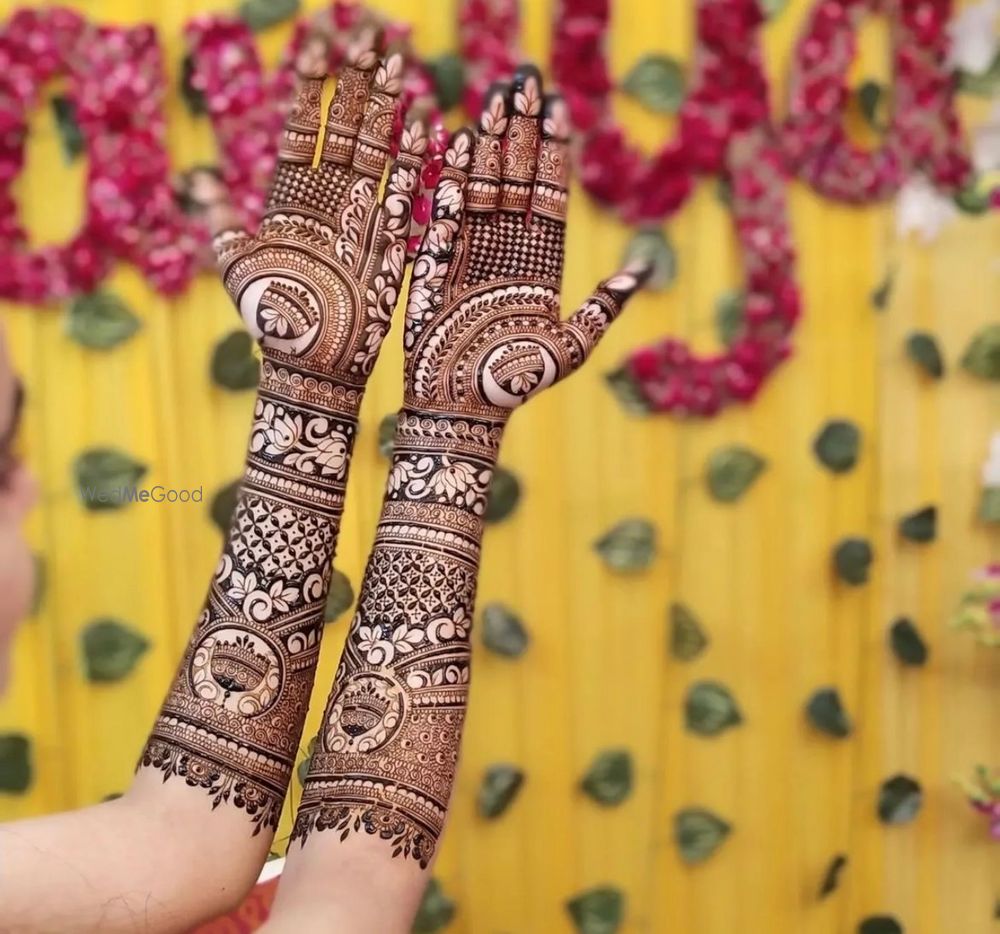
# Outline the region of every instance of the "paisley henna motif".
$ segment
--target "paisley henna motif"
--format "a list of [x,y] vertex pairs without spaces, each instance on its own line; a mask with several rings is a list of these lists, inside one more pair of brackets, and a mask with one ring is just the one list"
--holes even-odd
[[212,216],[219,230],[215,243],[224,283],[248,328],[262,343],[263,363],[244,477],[232,524],[201,615],[140,762],[209,792],[214,808],[226,802],[249,813],[256,832],[276,826],[295,759],[311,692],[323,627],[323,614],[363,389],[387,329],[402,279],[411,200],[427,141],[421,124],[407,126],[381,202],[376,187],[387,161],[403,62],[397,55],[379,64],[368,36],[356,46],[335,94],[321,162],[313,168],[320,132],[320,101],[327,55],[309,45],[299,65],[301,81],[285,130],[267,212],[255,236],[225,224],[232,215],[220,197]]
[[415,263],[405,330],[404,408],[399,417],[383,509],[374,547],[307,778],[293,836],[304,841],[312,831],[334,830],[343,839],[361,832],[387,841],[393,856],[411,857],[424,869],[430,864],[443,826],[457,764],[469,680],[470,636],[486,501],[505,423],[515,406],[580,366],[646,274],[636,266],[607,279],[568,321],[559,317],[567,179],[567,112],[559,97],[544,98],[537,70],[522,69],[511,88],[498,86],[489,91],[477,136],[463,129],[452,140],[434,199],[431,220]]

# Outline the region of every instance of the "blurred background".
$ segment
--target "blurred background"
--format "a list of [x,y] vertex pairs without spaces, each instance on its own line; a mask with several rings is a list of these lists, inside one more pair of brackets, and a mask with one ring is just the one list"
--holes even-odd
[[[514,420],[502,453],[508,488],[497,491],[484,551],[471,707],[453,813],[419,930],[495,934],[654,932],[833,934],[986,934],[1000,923],[997,850],[1000,825],[997,606],[989,607],[988,563],[1000,559],[1000,334],[1000,215],[989,206],[990,169],[1000,165],[996,3],[955,3],[951,39],[989,47],[951,51],[963,85],[954,102],[979,175],[957,198],[911,182],[894,198],[847,206],[794,179],[784,184],[803,314],[791,337],[792,350],[751,402],[689,420],[636,403],[634,380],[608,380],[637,349],[675,334],[706,354],[730,338],[743,275],[725,190],[706,176],[674,217],[642,234],[663,266],[659,286],[638,297],[582,375],[538,399]],[[2,302],[3,323],[28,394],[21,446],[43,489],[27,529],[43,575],[35,612],[16,638],[10,687],[0,702],[0,821],[85,805],[124,790],[206,591],[227,514],[225,491],[241,471],[253,394],[238,337],[238,319],[210,270],[167,299],[132,265],[120,262],[101,284],[103,304]],[[646,153],[673,136],[695,45],[695,3],[646,1],[614,4],[608,41],[615,119]],[[316,728],[350,616],[347,586],[358,587],[374,531],[387,463],[379,448],[379,422],[400,404],[399,330],[388,338],[365,401],[336,566],[343,575],[325,641],[307,738]],[[32,245],[65,242],[80,225],[88,160],[70,145],[58,78],[30,116],[25,165],[12,190]],[[230,0],[92,0],[69,5],[96,24],[153,24],[166,68],[164,114],[172,170],[218,162],[212,125],[181,94],[185,23],[203,12],[233,13]],[[627,251],[638,230],[576,185],[570,209],[564,304],[573,308]],[[879,147],[893,81],[887,20],[867,17],[849,73],[845,128],[854,142]],[[411,27],[415,53],[433,62],[439,92],[454,97],[461,5],[455,0],[371,0],[369,7]],[[784,114],[794,47],[816,4],[769,0],[759,35],[775,121]],[[204,491],[202,501],[90,509],[77,490],[87,467],[101,477]],[[257,44],[269,67],[279,60],[296,18],[325,7],[311,0],[302,6],[257,2]],[[521,4],[520,50],[549,73],[556,6],[548,0]],[[275,850],[283,853],[300,787],[295,780]],[[496,773],[518,785],[516,795],[495,795]],[[451,128],[468,118],[457,105],[446,116]],[[3,19],[32,3],[0,3]]]

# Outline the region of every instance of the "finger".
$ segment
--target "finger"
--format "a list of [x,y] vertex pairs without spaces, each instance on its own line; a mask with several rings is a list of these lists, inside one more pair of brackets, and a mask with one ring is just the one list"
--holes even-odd
[[379,60],[375,49],[378,37],[374,29],[365,29],[347,51],[346,64],[339,73],[335,91],[329,107],[321,157],[322,162],[345,166],[351,165],[356,138],[365,113],[372,73]]
[[408,349],[412,347],[423,329],[434,316],[441,303],[442,291],[451,271],[464,212],[465,192],[474,144],[474,137],[469,129],[463,128],[453,136],[445,153],[444,164],[433,198],[429,225],[425,233],[415,262],[407,310],[407,320],[404,344]]
[[467,210],[471,213],[490,213],[496,210],[499,204],[500,186],[502,171],[502,145],[508,122],[508,110],[510,102],[510,88],[507,84],[497,83],[490,87],[485,96],[466,195]]
[[549,218],[563,224],[566,216],[569,167],[568,141],[570,129],[568,109],[561,95],[545,95],[542,108],[541,139],[531,203],[531,216]]
[[512,90],[511,114],[509,118],[504,144],[502,177],[499,210],[525,214],[529,207],[536,169],[539,138],[539,120],[542,102],[542,82],[538,69],[530,65],[523,65],[515,73]]
[[370,90],[363,119],[359,129],[353,155],[353,169],[360,174],[381,180],[388,159],[397,106],[403,82],[403,56],[397,52],[378,65]]
[[383,203],[386,219],[387,251],[401,252],[400,271],[405,264],[406,241],[409,232],[413,198],[419,184],[423,158],[428,146],[428,135],[424,122],[415,120],[404,127],[398,153],[388,179]]
[[321,120],[321,101],[323,85],[326,74],[327,48],[324,39],[313,37],[307,41],[306,46],[296,61],[297,85],[295,97],[284,127],[278,153],[279,161],[312,166]]
[[620,271],[599,284],[592,295],[561,326],[561,333],[571,344],[570,373],[584,362],[619,315],[630,298],[648,278],[652,271],[652,265],[646,260],[638,260],[629,263]]

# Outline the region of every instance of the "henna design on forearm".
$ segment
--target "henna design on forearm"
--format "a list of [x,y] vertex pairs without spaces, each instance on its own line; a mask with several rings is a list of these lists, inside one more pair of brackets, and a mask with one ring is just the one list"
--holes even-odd
[[427,136],[419,122],[405,127],[382,201],[377,188],[388,159],[403,62],[397,54],[378,64],[371,34],[361,36],[339,81],[330,110],[330,127],[318,167],[312,167],[320,131],[320,101],[326,65],[325,49],[309,44],[299,64],[301,82],[283,134],[267,211],[255,236],[227,224],[234,215],[220,199],[211,215],[218,229],[215,244],[224,285],[263,350],[262,372],[240,497],[208,597],[140,763],[208,791],[214,808],[226,802],[250,814],[256,832],[276,826],[294,763],[311,693],[349,465],[364,387],[388,328],[402,278],[412,196],[418,179]]
[[452,138],[432,206],[431,221],[415,262],[405,328],[404,408],[399,418],[384,504],[374,547],[305,785],[293,837],[304,841],[312,831],[334,830],[345,840],[354,832],[377,836],[390,844],[392,856],[412,857],[424,869],[430,864],[442,829],[457,765],[469,675],[470,633],[487,495],[504,426],[513,408],[581,365],[642,279],[645,270],[630,267],[603,283],[568,321],[559,318],[567,180],[567,113],[559,97],[544,98],[537,70],[520,70],[511,88],[496,86],[488,94],[477,137],[465,129]]

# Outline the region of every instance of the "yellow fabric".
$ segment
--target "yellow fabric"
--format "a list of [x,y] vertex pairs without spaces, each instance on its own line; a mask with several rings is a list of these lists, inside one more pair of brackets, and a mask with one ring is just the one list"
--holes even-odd
[[[707,181],[668,228],[679,254],[680,275],[669,291],[638,297],[584,374],[533,402],[513,422],[501,459],[524,483],[519,511],[486,534],[479,603],[501,599],[520,612],[533,638],[526,656],[513,662],[477,649],[469,721],[452,817],[436,873],[459,907],[451,932],[546,934],[570,930],[564,900],[596,884],[617,884],[628,897],[624,932],[841,934],[867,913],[896,913],[910,934],[987,934],[993,909],[996,849],[952,782],[978,762],[998,762],[997,656],[944,626],[971,569],[997,554],[995,538],[973,519],[989,432],[997,427],[997,391],[954,366],[970,335],[997,315],[999,217],[957,221],[931,248],[895,239],[890,207],[838,207],[793,183],[789,200],[806,307],[791,359],[753,405],[704,423],[625,415],[600,378],[633,346],[669,332],[712,346],[714,299],[739,281],[738,259],[727,217]],[[60,308],[3,307],[28,394],[24,444],[44,492],[28,532],[49,568],[45,607],[17,638],[14,682],[0,706],[0,730],[24,730],[34,741],[35,782],[25,796],[0,795],[0,820],[68,808],[123,790],[201,602],[221,544],[205,505],[137,505],[104,514],[82,510],[71,486],[71,461],[84,447],[113,443],[150,464],[149,483],[203,487],[206,499],[240,473],[252,394],[220,391],[208,379],[211,348],[238,323],[220,286],[205,274],[176,302],[154,295],[133,268],[121,267],[107,284],[135,307],[144,330],[110,353],[83,349],[66,338]],[[357,587],[373,534],[386,464],[377,453],[375,426],[400,400],[399,326],[388,340],[365,404],[337,562]],[[32,125],[28,169],[17,183],[22,212],[39,243],[63,239],[77,224],[84,169],[63,165],[47,107]],[[648,50],[689,57],[694,4],[640,0],[616,6],[612,60],[619,75]],[[565,297],[570,308],[616,263],[630,232],[577,190],[571,207]],[[155,644],[130,678],[113,685],[91,685],[82,677],[77,636],[88,621],[107,614],[130,622]],[[108,0],[71,5],[107,22],[155,21],[176,89],[183,22],[201,10],[229,8],[226,2]],[[647,572],[618,576],[603,568],[590,546],[614,521],[647,515],[659,529],[659,557]],[[685,734],[680,711],[686,687],[703,676],[731,685],[747,722],[715,740]],[[722,443],[748,444],[768,459],[768,470],[738,505],[710,500],[702,479],[706,457]],[[734,823],[734,834],[707,864],[686,869],[672,842],[672,816],[689,804],[709,807]],[[592,756],[608,747],[628,747],[636,760],[635,793],[620,807],[603,810],[576,789]],[[455,47],[455,2],[384,0],[373,5],[414,25],[416,47],[428,55]],[[860,464],[848,475],[834,476],[817,466],[810,441],[828,417],[851,417],[865,433]],[[927,794],[923,811],[911,826],[885,828],[875,818],[879,782],[900,770],[920,778]],[[509,811],[493,823],[475,815],[475,790],[486,766],[503,760],[525,768],[527,784]],[[171,92],[168,105],[170,147],[175,167],[213,159],[212,131]],[[666,609],[673,599],[690,604],[711,632],[712,647],[691,666],[667,656]],[[858,727],[847,741],[823,737],[805,725],[803,701],[823,685],[837,685]],[[830,546],[846,534],[868,535],[877,551],[871,583],[851,590],[831,579]],[[808,3],[795,2],[763,32],[775,106]],[[932,644],[925,670],[902,669],[886,647],[886,627],[897,615],[911,615]],[[903,355],[903,339],[914,327],[933,331],[951,367],[939,385],[923,381]],[[894,529],[899,515],[930,502],[940,506],[940,540],[925,546],[901,544]],[[316,728],[346,628],[346,616],[327,631],[307,737]],[[553,2],[524,3],[524,52],[546,62]],[[637,139],[650,148],[674,128],[623,99],[617,110]],[[867,29],[855,76],[884,74],[884,32]],[[815,897],[824,869],[837,851],[851,858],[839,892],[821,904]],[[868,297],[890,267],[898,270],[889,310],[875,313]],[[289,31],[278,27],[261,40],[273,62]],[[984,120],[986,104],[962,101],[966,123]]]

